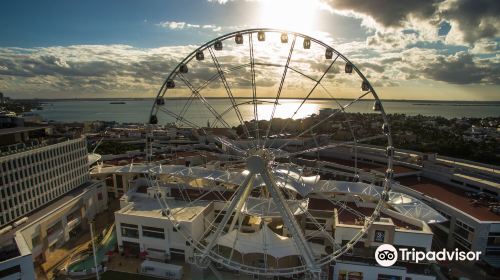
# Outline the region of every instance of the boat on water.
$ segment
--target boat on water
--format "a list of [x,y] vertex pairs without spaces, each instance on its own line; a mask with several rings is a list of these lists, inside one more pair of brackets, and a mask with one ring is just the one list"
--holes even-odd
[[114,101],[112,102],[108,103],[110,104],[126,104],[126,102],[120,101]]

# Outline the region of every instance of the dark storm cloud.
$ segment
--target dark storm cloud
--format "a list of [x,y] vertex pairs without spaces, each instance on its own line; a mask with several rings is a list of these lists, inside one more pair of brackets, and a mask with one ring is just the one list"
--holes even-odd
[[[334,10],[345,11],[351,11],[371,17],[378,23],[385,27],[406,27],[405,23],[409,22],[410,18],[424,21],[431,24],[436,27],[436,30],[441,30],[443,26],[451,24],[451,29],[455,31],[463,34],[463,40],[468,43],[473,43],[482,38],[496,38],[500,33],[500,21],[498,17],[500,14],[500,1],[496,0],[406,0],[372,0],[368,1],[362,0],[327,0]],[[379,41],[388,40],[392,40],[393,38],[374,37],[370,43],[375,44]],[[450,29],[448,28],[446,34]]]
[[437,12],[438,4],[442,3],[445,0],[368,0],[328,0],[333,9],[342,10],[350,10],[370,16],[379,23],[385,26],[390,26],[394,27],[403,25],[410,15],[419,18],[426,19],[431,17]]
[[499,68],[498,63],[492,63],[486,66],[481,66],[473,60],[473,56],[465,52],[461,52],[449,57],[440,56],[428,65],[432,65],[421,70],[425,76],[431,79],[442,81],[454,84],[473,84],[482,83],[499,84],[498,72]]
[[500,13],[500,1],[496,0],[455,0],[447,8],[442,11],[442,16],[446,19],[457,21],[459,29],[463,32],[465,41],[471,43],[472,43],[481,38],[492,38],[499,35],[500,31],[500,21],[499,17]]

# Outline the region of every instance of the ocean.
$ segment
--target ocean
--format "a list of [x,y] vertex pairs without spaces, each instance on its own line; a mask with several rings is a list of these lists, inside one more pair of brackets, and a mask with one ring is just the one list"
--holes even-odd
[[[115,121],[121,123],[144,123],[148,121],[153,100],[123,100],[124,104],[109,104],[118,100],[86,100],[44,101],[43,110],[35,111],[46,120],[50,120],[62,122]],[[382,101],[383,107],[388,114],[399,113],[409,115],[441,116],[447,118],[473,117],[477,118],[490,117],[500,117],[500,102],[468,102],[430,101]],[[339,107],[332,101],[328,100],[313,100],[307,102],[295,116],[295,118],[301,118],[316,113],[323,108],[335,108]],[[185,118],[200,125],[206,125],[208,112],[201,103],[193,103]],[[287,118],[291,117],[300,104],[299,100],[287,99],[289,100],[281,100],[274,117]],[[372,113],[373,101],[359,101],[348,108],[348,112]],[[208,101],[219,114],[229,108],[230,104],[229,100],[212,99]],[[259,107],[259,119],[269,119],[273,105],[269,103],[260,103]],[[249,104],[239,106],[244,120],[253,120],[253,105]],[[178,112],[186,100],[166,100],[165,108]],[[239,123],[235,114],[230,111],[224,116],[227,122],[232,125]],[[160,112],[158,121],[163,122],[173,120]],[[347,100],[339,100],[342,105],[347,104]],[[241,98],[238,102],[245,102]]]

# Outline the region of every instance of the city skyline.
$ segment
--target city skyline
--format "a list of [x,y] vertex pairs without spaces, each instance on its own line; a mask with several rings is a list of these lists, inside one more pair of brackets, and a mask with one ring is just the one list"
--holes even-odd
[[[319,1],[279,1],[149,1],[142,3],[132,1],[80,2],[54,1],[50,3],[31,1],[5,3],[0,15],[0,22],[4,27],[0,33],[0,91],[13,98],[88,98],[151,97],[155,95],[164,79],[180,60],[206,41],[226,33],[254,27],[268,27],[298,31],[328,43],[352,60],[370,80],[382,99],[396,99],[473,100],[478,101],[499,100],[499,47],[500,21],[496,18],[500,5],[494,1],[449,0],[445,1],[411,1],[403,3],[396,1],[345,1],[341,0]],[[388,9],[375,9],[383,4]],[[314,69],[314,62],[308,66]]]

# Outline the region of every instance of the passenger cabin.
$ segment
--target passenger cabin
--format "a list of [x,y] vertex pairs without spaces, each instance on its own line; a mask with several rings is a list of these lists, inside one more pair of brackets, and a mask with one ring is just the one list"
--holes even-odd
[[311,45],[311,42],[309,38],[304,38],[303,44],[303,48],[306,49],[310,49]]
[[265,32],[263,31],[259,31],[258,34],[258,41],[265,41]]
[[204,60],[204,53],[201,51],[197,51],[195,56],[196,58],[196,60],[200,61]]
[[243,38],[242,34],[237,34],[235,37],[235,43],[238,44],[243,44]]
[[353,70],[353,65],[349,62],[347,62],[345,66],[345,73],[351,74]]
[[222,50],[223,48],[222,42],[220,41],[216,41],[214,44],[214,49],[218,51]]
[[281,43],[288,43],[288,34],[286,33],[282,33],[281,36]]

